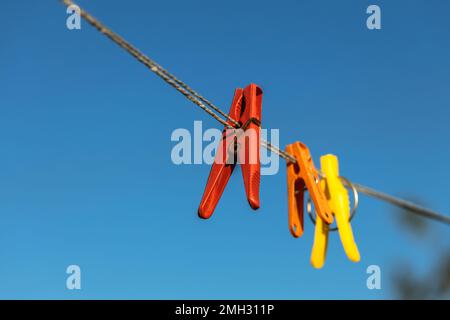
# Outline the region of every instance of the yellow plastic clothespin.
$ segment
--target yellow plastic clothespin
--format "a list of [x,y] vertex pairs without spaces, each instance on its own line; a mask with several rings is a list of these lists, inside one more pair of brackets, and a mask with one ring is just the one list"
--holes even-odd
[[[360,261],[360,255],[356,244],[354,238],[350,222],[350,203],[348,193],[339,176],[339,168],[338,159],[335,155],[328,154],[320,158],[321,166],[321,170],[326,177],[321,181],[321,188],[323,188],[325,194],[332,212],[335,217],[341,241],[347,256],[351,261],[356,262]],[[317,215],[315,230],[314,242],[311,257],[311,264],[316,268],[320,268],[324,265],[328,241],[329,225]]]

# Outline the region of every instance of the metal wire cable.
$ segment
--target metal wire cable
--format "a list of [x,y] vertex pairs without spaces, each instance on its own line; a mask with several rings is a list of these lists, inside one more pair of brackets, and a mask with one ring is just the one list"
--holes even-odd
[[[89,23],[103,34],[109,38],[118,45],[124,49],[170,85],[183,94],[187,98],[209,114],[216,120],[228,128],[233,128],[223,119],[214,112],[215,111],[234,124],[234,127],[239,127],[239,123],[224,112],[204,97],[198,93],[161,66],[156,62],[141,52],[135,47],[103,24],[77,5],[80,10],[80,15]],[[292,156],[267,142],[263,140],[261,142],[262,146],[267,148],[281,157],[288,161],[296,163],[296,159]],[[76,5],[72,0],[61,0],[67,6]],[[204,105],[205,102],[210,108]]]
[[365,194],[381,200],[385,201],[414,213],[422,216],[428,218],[450,225],[450,217],[442,215],[438,213],[423,207],[417,205],[405,200],[394,197],[382,192],[373,189],[356,183],[352,183],[356,189],[356,190]]
[[[153,72],[195,104],[227,128],[234,128],[239,127],[239,123],[230,117],[223,111],[172,74],[150,58],[139,51],[139,50],[117,34],[108,28],[92,16],[77,5],[80,10],[80,15],[90,24],[118,45],[124,49]],[[402,199],[397,198],[375,190],[360,184],[352,183],[358,191],[372,197],[385,201],[419,215],[431,219],[450,225],[450,217],[435,212]],[[289,162],[296,163],[296,159],[290,154],[274,146],[267,141],[261,139],[261,146],[275,153],[282,158]],[[72,0],[60,0],[67,6],[76,5]],[[234,126],[230,125],[227,120],[231,122]]]
[[[222,115],[236,125],[238,123],[227,115],[217,107],[174,76],[154,61],[139,51],[139,50],[117,34],[108,28],[84,10],[77,5],[80,10],[80,14],[85,20],[102,33],[133,56],[148,68],[181,93],[188,99],[197,105],[215,119],[226,127],[231,127],[226,121],[211,110],[212,109]],[[76,5],[72,0],[61,0],[67,6]],[[205,102],[211,109],[204,104]]]

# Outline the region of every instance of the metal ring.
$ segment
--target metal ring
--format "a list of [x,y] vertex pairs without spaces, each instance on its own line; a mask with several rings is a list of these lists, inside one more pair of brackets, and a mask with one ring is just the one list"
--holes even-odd
[[[348,188],[349,187],[352,189],[354,204],[350,214],[349,222],[351,222],[355,215],[359,204],[359,199],[358,192],[355,187],[347,178],[340,176],[339,178],[343,181],[344,185]],[[312,209],[311,200],[308,194],[307,203],[307,212],[311,221],[315,226],[316,222],[316,221],[312,213]],[[338,227],[331,227],[330,226],[329,231],[333,232],[338,230]]]

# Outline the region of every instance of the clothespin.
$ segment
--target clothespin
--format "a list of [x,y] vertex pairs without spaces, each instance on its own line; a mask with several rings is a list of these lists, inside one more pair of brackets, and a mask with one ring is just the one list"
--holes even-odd
[[287,186],[288,200],[289,228],[293,237],[299,237],[303,234],[304,228],[304,196],[305,188],[307,189],[316,209],[317,214],[327,223],[331,224],[333,220],[332,214],[322,188],[319,187],[319,174],[312,160],[310,152],[306,145],[300,142],[296,142],[286,147],[286,151],[296,159],[296,163],[291,162],[287,162]]
[[[239,123],[239,128],[235,129],[224,129],[222,135],[216,154],[199,208],[198,213],[201,218],[208,219],[212,214],[225,188],[237,162],[241,163],[241,167],[247,199],[252,209],[258,209],[260,205],[259,195],[260,177],[260,135],[262,100],[262,92],[261,88],[254,84],[250,84],[244,89],[239,88],[235,90],[234,98],[229,113],[229,117]],[[228,124],[234,127],[234,123],[228,119]]]
[[[325,176],[321,182],[321,186],[324,191],[331,209],[336,220],[339,234],[341,241],[348,258],[354,262],[360,261],[360,255],[357,247],[354,238],[350,222],[350,203],[348,193],[339,176],[339,169],[338,158],[330,154],[321,157],[321,169]],[[318,215],[316,221],[314,241],[311,257],[311,264],[316,268],[320,268],[324,265],[327,247],[329,230],[329,225]]]

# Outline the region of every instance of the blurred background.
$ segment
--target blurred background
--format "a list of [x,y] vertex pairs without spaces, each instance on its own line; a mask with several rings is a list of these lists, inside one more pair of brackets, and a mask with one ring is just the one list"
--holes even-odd
[[[358,213],[352,223],[362,259],[357,265],[346,259],[337,234],[331,235],[326,264],[322,270],[314,270],[309,263],[314,226],[305,220],[305,236],[294,240],[287,227],[285,164],[281,161],[278,175],[261,177],[261,208],[255,213],[247,205],[240,170],[236,170],[211,220],[199,220],[196,213],[210,169],[207,164],[175,166],[171,161],[171,132],[178,128],[193,129],[194,120],[202,120],[204,129],[221,126],[82,20],[80,31],[66,29],[67,10],[58,0],[35,1],[3,1],[0,19],[0,250],[0,298],[119,299],[367,299],[417,298],[444,299],[450,298],[450,227],[412,215],[362,195]],[[443,1],[234,1],[98,1],[78,0],[78,4],[227,112],[235,88],[254,82],[263,88],[263,127],[280,129],[280,147],[298,140],[307,143],[318,166],[320,156],[331,152],[339,157],[341,174],[354,181],[418,203],[448,215],[449,178],[450,50],[448,18],[450,3]],[[72,264],[80,265],[82,290],[66,290],[66,267]],[[366,8],[373,3],[381,7],[382,30],[368,30]],[[381,267],[381,290],[369,290],[366,285],[368,265]]]

